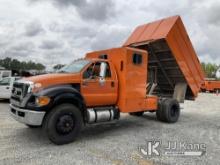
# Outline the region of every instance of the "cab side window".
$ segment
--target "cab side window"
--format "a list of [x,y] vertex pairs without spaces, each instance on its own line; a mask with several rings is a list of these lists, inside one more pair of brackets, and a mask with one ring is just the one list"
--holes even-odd
[[[90,78],[94,79],[98,77],[99,77],[100,73],[100,70],[101,62],[97,62],[92,64],[86,69],[86,70],[83,74],[83,79],[87,79]],[[111,77],[111,72],[109,64],[107,62],[107,67],[106,74],[105,78],[107,78]]]
[[91,77],[92,77],[93,71],[94,63],[92,64],[84,71],[83,75],[83,79],[87,79]]
[[101,63],[100,62],[96,62],[98,63],[95,63],[93,70],[93,75],[94,77],[98,77],[100,74],[100,67]]
[[109,64],[107,63],[106,78],[111,78],[111,70]]
[[133,59],[133,64],[137,65],[142,63],[142,55],[140,54],[135,53],[134,52],[133,57],[132,61]]

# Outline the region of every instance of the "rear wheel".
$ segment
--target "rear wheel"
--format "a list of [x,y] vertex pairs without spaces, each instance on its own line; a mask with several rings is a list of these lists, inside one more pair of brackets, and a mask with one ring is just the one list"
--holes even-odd
[[69,104],[63,104],[54,108],[46,117],[44,124],[44,128],[50,140],[54,143],[59,145],[69,143],[75,140],[80,131],[82,127],[83,121],[81,113],[79,109],[73,105]]
[[158,109],[156,114],[158,119],[158,120],[163,121],[169,123],[174,123],[178,121],[180,114],[180,109],[179,102],[177,100],[173,99],[164,99],[164,101],[163,99],[159,105],[159,109]]

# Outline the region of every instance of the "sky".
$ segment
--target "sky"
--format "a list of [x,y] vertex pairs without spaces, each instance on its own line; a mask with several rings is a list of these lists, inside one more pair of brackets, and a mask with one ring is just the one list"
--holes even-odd
[[0,0],[0,58],[10,57],[26,61],[31,60],[35,62],[39,62],[50,68],[56,64],[65,64],[69,63],[75,59],[83,57],[87,53],[95,50],[104,49],[121,46],[137,26],[143,24],[159,19],[174,15],[180,15],[182,18],[193,45],[199,57],[200,61],[205,62],[213,62],[220,65],[220,0],[177,0],[179,1],[167,0],[162,1],[156,0],[16,0]]

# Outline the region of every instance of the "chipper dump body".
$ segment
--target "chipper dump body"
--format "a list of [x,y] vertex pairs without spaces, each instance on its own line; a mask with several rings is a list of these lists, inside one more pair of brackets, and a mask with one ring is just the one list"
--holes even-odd
[[148,84],[156,83],[157,85],[154,91],[155,94],[166,97],[173,96],[176,84],[185,84],[187,89],[185,95],[185,99],[194,99],[197,95],[204,80],[204,74],[200,64],[199,60],[193,47],[183,24],[181,20],[180,16],[175,16],[164,19],[143,25],[137,27],[124,44],[123,46],[128,47],[132,47],[147,50],[149,55],[148,68]]

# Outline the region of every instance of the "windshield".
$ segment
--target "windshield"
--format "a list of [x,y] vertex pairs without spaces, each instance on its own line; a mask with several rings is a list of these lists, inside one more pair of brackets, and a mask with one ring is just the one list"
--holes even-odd
[[58,69],[58,73],[75,73],[79,72],[88,64],[89,64],[90,61],[88,60],[78,60],[76,61],[75,61],[72,63],[64,67],[59,70]]

